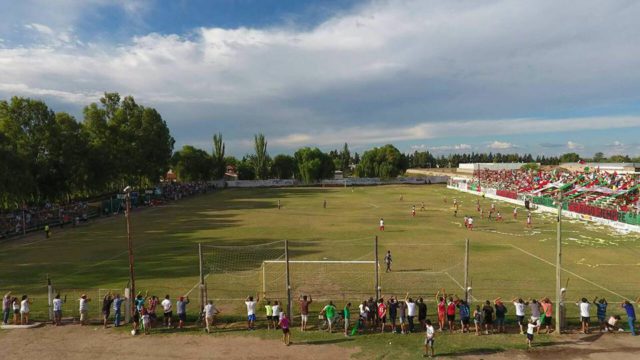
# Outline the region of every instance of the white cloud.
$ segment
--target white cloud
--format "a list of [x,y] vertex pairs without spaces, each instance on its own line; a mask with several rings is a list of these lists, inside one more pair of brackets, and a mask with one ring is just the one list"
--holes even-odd
[[452,145],[447,145],[428,147],[429,150],[436,152],[455,151],[465,150],[469,150],[473,147],[472,146],[468,144],[456,144]]
[[[607,108],[640,91],[640,47],[632,46],[640,36],[637,20],[640,15],[640,6],[616,2],[583,1],[577,6],[568,2],[543,1],[519,2],[431,2],[415,0],[376,1],[335,16],[310,30],[278,25],[270,28],[199,28],[185,34],[145,34],[118,45],[90,41],[80,45],[72,30],[85,11],[111,3],[105,0],[53,2],[31,0],[28,5],[52,16],[25,20],[32,31],[50,38],[48,43],[9,48],[0,47],[0,96],[19,95],[37,96],[69,103],[77,107],[96,100],[103,90],[132,94],[140,101],[160,109],[180,143],[206,141],[217,130],[237,138],[250,138],[253,133],[264,132],[275,146],[290,147],[308,144],[332,145],[344,143],[376,144],[408,140],[423,140],[472,133],[475,137],[640,127],[639,116],[570,117],[558,119],[514,118],[514,114],[525,114],[543,107],[546,113],[589,107]],[[150,9],[148,1],[116,1],[131,17]],[[500,149],[514,147],[510,142],[489,144]],[[581,20],[599,14],[593,22]]]
[[496,140],[489,144],[487,147],[494,150],[503,150],[517,148],[517,146],[511,143],[507,142],[501,142]]
[[567,148],[570,150],[582,150],[584,149],[584,145],[572,141],[568,141],[567,144]]

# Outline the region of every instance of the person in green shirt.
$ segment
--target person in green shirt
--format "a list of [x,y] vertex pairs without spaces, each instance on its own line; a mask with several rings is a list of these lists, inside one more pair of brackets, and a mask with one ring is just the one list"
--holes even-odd
[[332,326],[335,315],[336,308],[332,301],[329,301],[329,304],[324,307],[322,311],[322,312],[326,317],[328,324],[328,330],[331,334],[332,332]]
[[264,306],[266,311],[266,317],[268,329],[269,330],[271,329],[271,325],[273,321],[272,314],[273,314],[271,302],[268,300],[266,300],[266,302]]
[[348,332],[350,319],[350,310],[351,302],[347,303],[343,310],[344,324],[344,334],[345,336],[349,336]]

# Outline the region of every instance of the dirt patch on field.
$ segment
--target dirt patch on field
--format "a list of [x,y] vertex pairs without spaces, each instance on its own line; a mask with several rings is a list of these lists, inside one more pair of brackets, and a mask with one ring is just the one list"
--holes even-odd
[[294,343],[287,347],[279,341],[229,335],[190,335],[178,334],[145,336],[141,335],[134,337],[126,333],[95,327],[82,328],[74,324],[57,328],[51,326],[35,329],[3,331],[0,335],[0,359],[80,359],[84,360],[115,359],[270,359],[347,359],[360,349],[354,348],[346,348],[328,344],[316,345],[308,345]]
[[553,343],[543,344],[536,344],[531,351],[520,351],[512,350],[504,352],[491,354],[471,353],[456,358],[465,359],[504,360],[538,359],[541,360],[556,359],[567,360],[579,359],[602,360],[628,358],[640,358],[640,336],[632,337],[629,333],[611,334],[593,333],[595,334],[583,335],[575,334],[565,335],[560,339]]

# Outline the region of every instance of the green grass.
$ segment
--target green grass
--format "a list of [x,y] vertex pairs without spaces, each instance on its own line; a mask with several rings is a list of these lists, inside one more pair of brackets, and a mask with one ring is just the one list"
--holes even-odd
[[[445,287],[451,293],[462,295],[464,238],[471,240],[470,275],[475,299],[554,296],[555,268],[548,263],[555,261],[555,222],[553,216],[533,213],[534,229],[525,229],[526,212],[520,208],[518,221],[512,219],[512,205],[497,202],[505,220],[502,224],[480,219],[475,204],[477,197],[434,186],[393,186],[338,188],[230,189],[184,200],[161,207],[137,211],[132,214],[137,286],[161,297],[168,293],[174,298],[189,291],[198,281],[197,245],[247,245],[289,240],[292,260],[367,260],[373,258],[373,238],[379,236],[380,259],[388,248],[394,255],[393,273],[379,275],[383,295],[422,296],[430,300],[438,289]],[[100,289],[122,289],[128,281],[127,243],[124,218],[120,216],[100,220],[78,228],[53,229],[53,237],[47,240],[41,234],[25,239],[10,239],[0,243],[0,293],[10,289],[16,294],[30,294],[34,300],[34,317],[43,317],[46,309],[46,275],[50,276],[55,288],[67,297],[66,314],[77,314],[75,299],[84,291],[96,300]],[[622,235],[605,228],[574,221],[564,221],[563,265],[571,273],[563,272],[563,284],[569,278],[567,297],[570,302],[582,297],[604,296],[611,302],[640,296],[639,239],[637,234]],[[292,266],[292,278],[295,296],[300,292],[311,293],[316,298],[332,299],[340,307],[348,300],[354,304],[373,293],[374,285],[371,266]],[[236,268],[245,272],[208,276],[207,283],[210,297],[236,299],[261,291],[261,260],[281,253],[281,248],[273,248],[265,253],[234,260]],[[523,346],[519,336],[511,342],[508,336],[492,345],[493,337],[469,338],[458,343],[454,337],[441,337],[439,342],[445,351],[462,351],[475,347]],[[268,274],[268,297],[284,298],[282,275],[274,270]],[[239,319],[243,313],[243,302],[221,299],[218,303],[229,319]],[[215,259],[230,261],[232,256],[206,247],[208,267]],[[466,213],[475,216],[475,230],[471,232],[462,227],[462,218]],[[459,216],[453,217],[452,198],[462,201]],[[412,350],[420,341],[390,336],[392,343],[410,341]],[[388,341],[378,343],[375,336],[368,345],[386,348]],[[378,232],[378,219],[385,218],[386,232]],[[577,316],[577,306],[568,304],[569,316]],[[611,313],[623,313],[617,304],[610,304]],[[412,219],[409,211],[415,203],[418,215]],[[311,342],[326,335],[306,335]],[[491,200],[481,199],[482,205],[487,210]],[[427,211],[420,211],[420,201],[425,201]],[[98,300],[94,302],[93,312],[99,314]],[[433,313],[434,304],[429,302],[429,314]],[[277,210],[278,198],[284,207]],[[325,198],[328,205],[326,209],[321,206]],[[198,309],[194,301],[190,311]],[[354,344],[370,341],[357,339]],[[511,305],[508,316],[514,316]],[[191,299],[198,299],[194,290]],[[322,305],[319,300],[314,311]]]

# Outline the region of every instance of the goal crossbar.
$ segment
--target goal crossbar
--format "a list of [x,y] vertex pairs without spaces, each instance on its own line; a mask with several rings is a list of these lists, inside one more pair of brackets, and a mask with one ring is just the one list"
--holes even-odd
[[[376,264],[376,261],[372,260],[289,260],[289,263],[307,263],[311,264],[315,263],[334,264]],[[286,260],[266,260],[262,263],[276,263],[283,264],[287,262]]]

